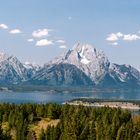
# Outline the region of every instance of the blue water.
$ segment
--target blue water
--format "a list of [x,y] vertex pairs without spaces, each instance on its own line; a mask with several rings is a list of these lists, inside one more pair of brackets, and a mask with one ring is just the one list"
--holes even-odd
[[0,92],[0,103],[18,103],[16,104],[23,103],[47,103],[51,102],[62,103],[68,100],[77,98],[82,97],[89,97],[103,99],[129,99],[140,100],[140,92],[122,93],[58,93],[40,92]]

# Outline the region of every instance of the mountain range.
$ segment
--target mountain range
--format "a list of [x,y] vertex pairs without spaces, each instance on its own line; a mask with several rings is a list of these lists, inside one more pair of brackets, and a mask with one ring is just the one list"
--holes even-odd
[[124,65],[115,64],[110,62],[103,51],[96,48],[91,45],[87,44],[82,44],[78,43],[70,50],[69,50],[64,54],[60,56],[55,58],[41,67],[37,65],[29,63],[21,63],[16,57],[5,54],[0,52],[0,85],[20,85],[18,84],[26,85],[35,85],[56,86],[66,87],[69,86],[83,86],[88,87],[111,88],[115,87],[120,88],[140,88],[140,72],[132,66],[124,64]]

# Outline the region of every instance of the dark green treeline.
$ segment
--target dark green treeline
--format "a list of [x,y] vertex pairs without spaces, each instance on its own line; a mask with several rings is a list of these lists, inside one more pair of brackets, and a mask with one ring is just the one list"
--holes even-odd
[[[56,127],[52,126],[48,126],[46,130],[42,129],[39,136],[39,140],[140,140],[140,117],[136,116],[137,117],[132,117],[130,112],[119,109],[112,109],[107,107],[103,108],[95,108],[79,106],[74,106],[66,105],[62,106],[57,104],[45,104],[47,105],[39,104],[41,105],[35,104],[25,104],[21,105],[9,104],[0,104],[0,140],[12,140],[11,132],[14,132],[15,136],[17,140],[35,140],[37,139],[33,131],[29,131],[29,125],[42,119],[42,118],[59,119],[60,120]],[[7,124],[7,122],[9,126],[8,130],[5,128],[4,129],[2,124]]]

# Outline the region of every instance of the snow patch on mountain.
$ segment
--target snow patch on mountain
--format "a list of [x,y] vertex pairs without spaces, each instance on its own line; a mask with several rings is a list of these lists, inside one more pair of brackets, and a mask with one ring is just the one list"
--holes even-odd
[[140,72],[136,69],[129,65],[123,64],[125,65],[111,64],[109,68],[109,72],[112,78],[113,77],[114,79],[118,78],[121,82],[127,83],[131,83],[130,82],[134,83],[138,85],[140,85]]
[[39,65],[34,62],[32,63],[28,61],[27,61],[23,64],[26,69],[35,69],[37,72],[41,67]]
[[81,58],[81,63],[85,64],[85,65],[90,63],[90,62],[86,57],[85,55],[84,57],[84,51],[85,47],[86,46],[82,47],[82,50],[79,54]]
[[85,64],[85,65],[90,63],[90,61],[84,57],[81,59],[81,63]]
[[103,51],[99,50],[92,46],[88,44],[83,44],[77,43],[79,44],[74,45],[73,49],[68,51],[67,53],[60,57],[58,57],[48,63],[47,65],[54,65],[62,63],[70,64],[74,65],[81,70],[96,83],[99,83],[104,77],[108,71],[109,66],[110,62],[109,62],[107,57],[105,55]]
[[30,78],[36,73],[37,69],[34,67],[33,66],[29,69],[22,63],[16,58],[18,57],[10,56],[4,53],[0,53],[0,81],[1,85],[3,83],[8,84],[6,83],[15,84],[25,81],[26,81]]
[[16,57],[12,56],[10,56],[4,53],[0,53],[0,84],[16,84],[24,82],[30,81],[29,83],[35,82],[34,83],[36,84],[51,85],[55,86],[55,84],[58,85],[66,86],[73,85],[86,85],[86,86],[90,85],[100,87],[130,87],[135,88],[140,87],[140,72],[136,69],[129,65],[123,64],[125,65],[111,64],[104,53],[104,52],[88,44],[83,44],[77,43],[79,44],[74,45],[73,49],[69,50],[64,54],[58,57],[57,57],[48,63],[47,63],[42,67],[34,63],[27,62],[23,63],[20,62]]

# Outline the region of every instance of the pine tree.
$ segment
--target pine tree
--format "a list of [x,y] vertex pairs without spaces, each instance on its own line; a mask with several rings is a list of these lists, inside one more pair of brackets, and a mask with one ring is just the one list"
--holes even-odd
[[125,132],[124,128],[124,124],[122,124],[122,125],[118,130],[116,140],[124,140],[124,130]]
[[80,140],[84,140],[88,139],[90,133],[89,132],[89,125],[87,124],[83,130],[80,136]]
[[39,136],[39,140],[45,140],[45,134],[43,129],[42,129]]

